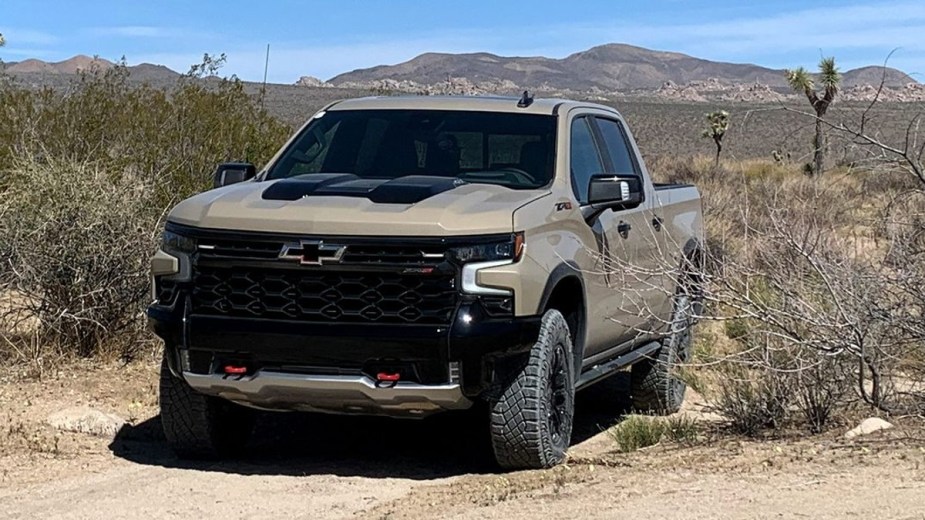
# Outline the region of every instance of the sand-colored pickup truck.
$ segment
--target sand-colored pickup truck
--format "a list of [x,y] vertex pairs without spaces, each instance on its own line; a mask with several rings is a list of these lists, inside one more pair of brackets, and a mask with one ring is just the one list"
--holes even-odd
[[161,247],[152,260],[154,301],[147,311],[152,329],[166,342],[160,389],[162,421],[167,440],[181,456],[213,457],[243,450],[254,424],[254,409],[381,415],[417,418],[485,403],[485,427],[496,461],[504,468],[548,467],[562,461],[570,442],[575,392],[631,365],[635,407],[670,413],[679,407],[686,388],[673,369],[688,356],[698,291],[697,270],[703,239],[700,197],[695,187],[653,184],[627,125],[615,109],[584,102],[522,97],[375,97],[335,102],[314,115],[261,171],[243,162],[221,165],[215,173],[215,188],[179,203],[169,215]]

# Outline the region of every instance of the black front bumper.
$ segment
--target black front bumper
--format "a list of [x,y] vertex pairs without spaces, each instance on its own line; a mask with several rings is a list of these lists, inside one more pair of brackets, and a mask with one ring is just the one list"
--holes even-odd
[[403,380],[425,385],[458,383],[466,397],[475,398],[492,386],[498,364],[520,357],[530,349],[539,335],[541,317],[491,317],[476,299],[461,301],[449,326],[413,324],[341,323],[319,323],[270,319],[212,316],[191,314],[187,298],[181,294],[172,307],[151,304],[147,313],[151,329],[165,341],[168,362],[176,375],[183,371],[199,374],[215,374],[226,364],[244,365],[250,373],[266,369],[282,372],[322,375],[363,375],[375,379],[378,372],[399,372]]

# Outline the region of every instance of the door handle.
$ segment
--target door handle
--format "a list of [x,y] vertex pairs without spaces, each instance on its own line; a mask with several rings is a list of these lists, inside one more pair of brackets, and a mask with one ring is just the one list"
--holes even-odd
[[662,227],[663,220],[662,218],[658,216],[654,216],[652,220],[652,225],[656,231],[661,231]]
[[631,225],[624,221],[622,221],[618,224],[617,229],[618,233],[620,234],[623,239],[627,238],[630,230],[631,230]]

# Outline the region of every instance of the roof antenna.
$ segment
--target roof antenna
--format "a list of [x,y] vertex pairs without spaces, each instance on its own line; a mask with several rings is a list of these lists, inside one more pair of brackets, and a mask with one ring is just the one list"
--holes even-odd
[[525,90],[522,96],[518,102],[516,107],[522,108],[526,108],[530,106],[534,101],[534,97],[529,95],[528,91]]

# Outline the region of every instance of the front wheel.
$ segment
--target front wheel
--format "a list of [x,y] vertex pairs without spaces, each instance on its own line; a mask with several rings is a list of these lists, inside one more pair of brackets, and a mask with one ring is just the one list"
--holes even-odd
[[196,392],[182,379],[176,377],[170,372],[165,359],[162,363],[160,377],[160,402],[162,426],[167,442],[180,458],[209,459],[238,455],[249,440],[255,421],[254,411],[219,398],[203,395]]
[[574,379],[572,343],[567,322],[559,311],[552,309],[544,314],[538,340],[532,348],[525,365],[513,374],[499,397],[491,402],[491,440],[496,461],[504,469],[536,469],[554,466],[563,460],[571,439],[574,409]]

